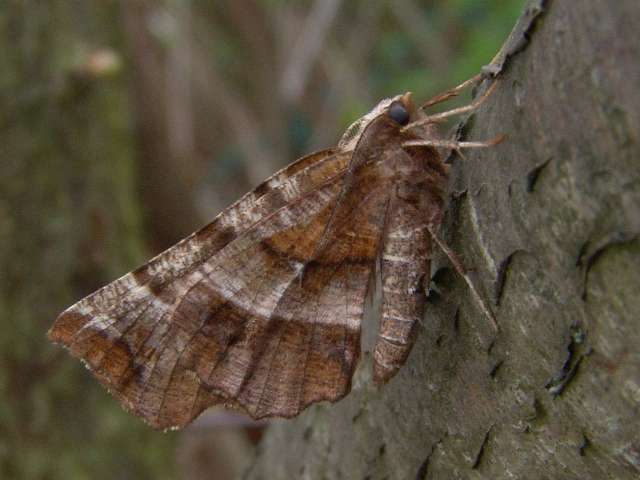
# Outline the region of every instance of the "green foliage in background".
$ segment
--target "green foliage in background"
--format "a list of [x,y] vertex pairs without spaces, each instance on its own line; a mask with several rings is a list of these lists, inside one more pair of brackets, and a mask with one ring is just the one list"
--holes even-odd
[[[375,98],[381,98],[407,91],[413,92],[416,100],[426,99],[477,74],[481,67],[489,63],[504,42],[524,6],[524,0],[434,0],[421,7],[420,17],[411,20],[420,28],[420,39],[413,35],[395,19],[386,13],[383,32],[373,41],[372,50],[374,68],[370,71],[369,82]],[[346,105],[339,117],[344,127],[372,106],[359,101]],[[423,53],[430,48],[434,50],[432,57],[442,56],[437,65],[429,63],[429,56]],[[401,4],[390,8],[402,8]]]

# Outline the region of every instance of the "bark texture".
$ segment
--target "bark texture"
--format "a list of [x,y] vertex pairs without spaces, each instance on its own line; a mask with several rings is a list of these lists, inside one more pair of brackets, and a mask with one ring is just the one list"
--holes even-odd
[[366,354],[350,395],[338,404],[316,406],[294,421],[273,422],[247,478],[406,479],[493,478],[631,479],[640,476],[640,280],[640,83],[640,64],[637,54],[637,27],[640,23],[640,4],[636,1],[531,1],[504,49],[500,87],[483,108],[458,130],[465,138],[486,139],[505,132],[509,139],[496,148],[468,153],[466,160],[452,156],[453,179],[445,238],[475,272],[477,285],[493,303],[501,329],[496,335],[471,300],[469,292],[443,259],[435,277],[440,294],[430,296],[424,327],[405,368],[380,391],[371,382]]

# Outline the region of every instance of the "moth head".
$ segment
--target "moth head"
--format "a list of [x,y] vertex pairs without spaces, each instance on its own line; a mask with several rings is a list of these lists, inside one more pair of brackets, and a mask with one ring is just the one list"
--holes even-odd
[[404,94],[382,100],[368,113],[350,125],[343,135],[338,145],[341,150],[354,150],[362,135],[372,123],[382,118],[392,123],[400,128],[410,122],[415,110],[411,97],[411,91]]
[[414,106],[411,97],[411,92],[404,93],[404,95],[396,97],[396,99],[391,102],[387,109],[387,115],[400,126],[406,126],[410,121],[414,110]]

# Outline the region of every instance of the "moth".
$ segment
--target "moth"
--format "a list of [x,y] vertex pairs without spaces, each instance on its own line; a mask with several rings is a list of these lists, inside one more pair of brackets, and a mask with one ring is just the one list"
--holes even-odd
[[[379,275],[381,287],[380,325],[373,354],[373,378],[378,385],[388,382],[404,363],[414,343],[418,324],[422,320],[434,244],[445,250],[489,318],[493,318],[459,262],[436,234],[443,218],[448,170],[437,148],[488,147],[500,141],[460,142],[441,139],[436,133],[436,124],[445,118],[476,109],[491,92],[496,82],[480,99],[464,107],[429,116],[414,108],[410,93],[386,99],[348,128],[336,147],[305,156],[275,174],[221,213],[209,224],[135,270],[86,297],[59,315],[48,335],[81,360],[124,407],[158,429],[184,427],[209,406],[219,404],[242,411],[254,418],[295,416],[314,402],[339,400],[349,392],[353,373],[360,355],[360,335],[365,301],[375,275]],[[482,77],[478,76],[426,102],[429,107],[453,96]]]

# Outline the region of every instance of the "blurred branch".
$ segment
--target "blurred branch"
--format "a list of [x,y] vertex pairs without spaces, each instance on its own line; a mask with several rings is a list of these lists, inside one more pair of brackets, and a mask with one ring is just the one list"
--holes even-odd
[[379,2],[360,3],[355,14],[355,19],[351,21],[357,24],[358,28],[349,30],[349,36],[344,44],[330,45],[320,60],[320,65],[327,78],[329,94],[323,98],[316,113],[315,126],[311,143],[312,149],[323,147],[332,142],[336,141],[344,126],[336,122],[336,115],[344,106],[345,102],[353,103],[358,102],[369,104],[374,101],[367,75],[370,70],[371,45],[378,35],[380,28],[380,23],[383,12],[383,5]]
[[425,10],[423,6],[418,6],[414,0],[395,0],[389,10],[394,16],[406,34],[412,39],[415,44],[421,47],[417,50],[423,55],[423,64],[436,71],[442,70],[446,70],[450,57],[450,44],[444,41],[442,36],[433,31],[429,24],[425,19]]
[[188,115],[187,111],[173,104],[174,110],[167,105],[166,69],[155,40],[151,37],[148,27],[148,20],[154,8],[146,1],[130,2],[122,1],[121,5],[124,27],[124,34],[131,62],[132,78],[131,87],[133,91],[132,100],[135,107],[140,150],[138,182],[142,191],[145,205],[152,206],[148,210],[146,218],[153,250],[158,251],[171,245],[203,223],[191,198],[191,180],[172,153],[171,133],[172,125],[168,119],[169,112],[176,114],[179,110],[181,115]]
[[269,10],[260,5],[254,0],[236,0],[227,4],[228,13],[231,26],[246,46],[246,54],[244,59],[247,69],[251,71],[247,79],[251,86],[251,95],[258,110],[261,123],[270,142],[274,155],[278,155],[284,163],[288,157],[289,147],[289,139],[287,135],[287,118],[283,112],[281,100],[278,95],[273,95],[274,87],[278,82],[278,74],[280,67],[274,37],[277,31],[273,29],[273,22],[268,14]]
[[313,67],[321,53],[329,30],[337,14],[342,0],[316,0],[305,22],[300,38],[296,41],[281,78],[280,89],[281,96],[286,102],[295,103],[303,94]]
[[262,141],[263,136],[256,116],[242,96],[236,92],[208,59],[205,54],[209,42],[201,39],[208,34],[197,29],[197,37],[194,46],[193,78],[196,86],[208,102],[218,107],[221,113],[225,118],[225,123],[229,128],[237,146],[243,153],[247,175],[252,185],[257,185],[276,170],[281,165],[272,153],[269,145]]
[[[169,6],[169,11],[173,17],[174,32],[167,48],[167,59],[165,67],[167,86],[167,127],[168,143],[172,157],[180,161],[194,164],[196,160],[195,149],[192,86],[192,48],[189,34],[192,24],[192,15],[189,3],[181,3],[175,2]],[[193,164],[189,171],[198,170]]]

